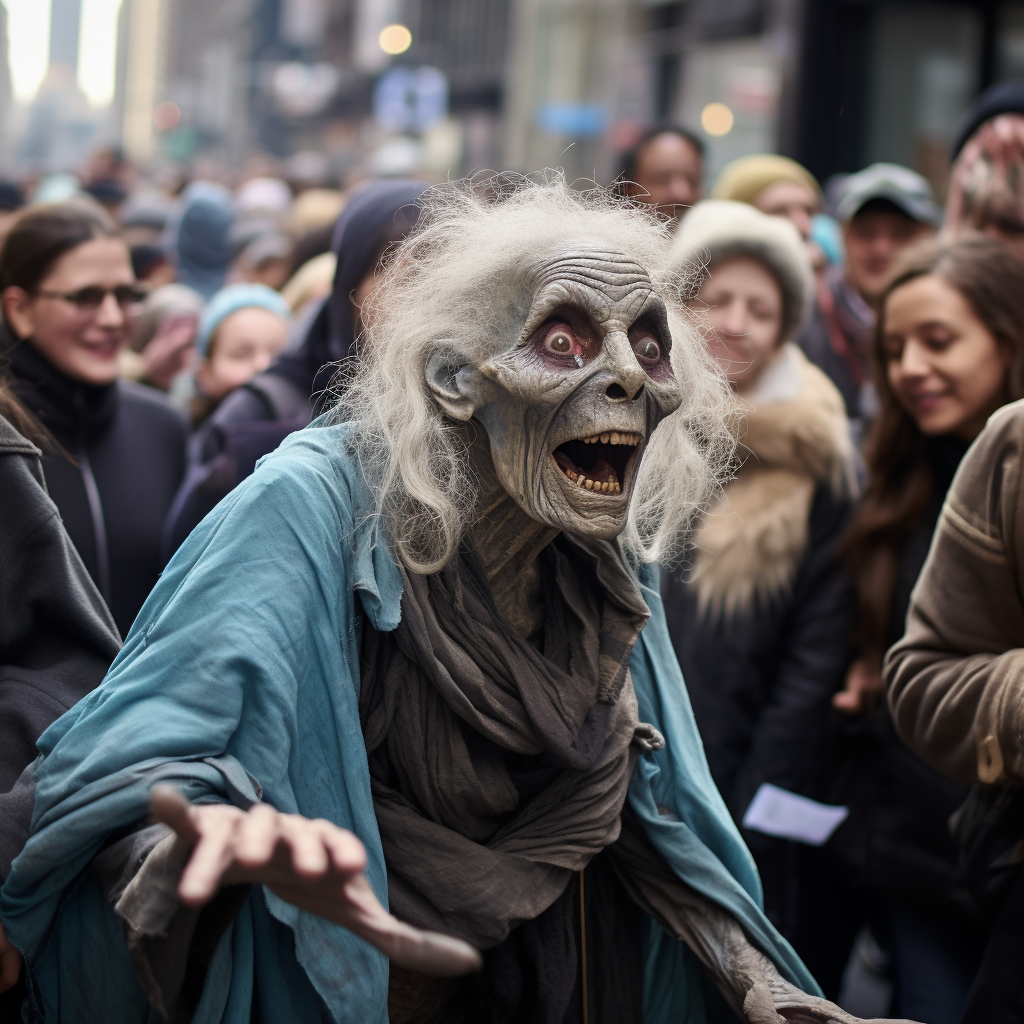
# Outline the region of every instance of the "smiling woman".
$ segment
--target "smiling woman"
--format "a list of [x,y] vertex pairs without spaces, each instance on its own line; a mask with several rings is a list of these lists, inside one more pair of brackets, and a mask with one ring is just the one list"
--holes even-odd
[[184,470],[186,431],[181,418],[156,391],[118,380],[118,357],[129,341],[132,314],[143,297],[135,281],[126,245],[102,209],[77,202],[30,208],[15,224],[0,257],[0,284],[3,313],[3,347],[10,359],[13,389],[48,428],[62,449],[46,453],[43,463],[47,486],[75,545],[114,616],[124,636],[161,570],[160,539],[163,522]]

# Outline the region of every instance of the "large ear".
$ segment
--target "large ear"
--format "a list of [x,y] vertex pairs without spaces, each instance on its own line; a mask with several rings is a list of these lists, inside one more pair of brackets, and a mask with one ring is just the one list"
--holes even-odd
[[470,420],[478,409],[487,402],[486,378],[474,367],[466,365],[453,365],[443,352],[436,352],[429,358],[426,368],[426,381],[435,398],[449,417],[464,422]]

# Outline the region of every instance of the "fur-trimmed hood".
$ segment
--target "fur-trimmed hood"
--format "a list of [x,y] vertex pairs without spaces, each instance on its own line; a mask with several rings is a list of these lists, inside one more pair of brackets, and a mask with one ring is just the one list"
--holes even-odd
[[857,487],[854,451],[841,395],[821,370],[811,364],[795,344],[786,343],[746,400],[745,427],[740,439],[741,466],[735,478],[726,486],[723,500],[705,515],[695,536],[695,554],[691,585],[697,587],[701,614],[728,615],[747,612],[756,601],[784,598],[790,593],[808,542],[808,522],[815,489],[825,483],[838,495],[853,495]]

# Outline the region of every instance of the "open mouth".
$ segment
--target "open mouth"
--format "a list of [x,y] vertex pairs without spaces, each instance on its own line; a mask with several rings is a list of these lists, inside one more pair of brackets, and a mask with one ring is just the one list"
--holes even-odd
[[638,433],[609,431],[583,438],[567,441],[556,448],[553,457],[561,472],[575,485],[590,491],[611,494],[619,494],[629,466],[642,439],[642,435]]

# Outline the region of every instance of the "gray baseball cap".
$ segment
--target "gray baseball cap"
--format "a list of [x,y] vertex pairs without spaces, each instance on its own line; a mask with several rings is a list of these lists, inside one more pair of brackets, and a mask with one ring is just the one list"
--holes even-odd
[[892,203],[914,220],[937,227],[942,221],[942,212],[936,202],[929,182],[921,175],[903,166],[889,163],[876,163],[855,174],[850,175],[843,181],[836,209],[837,220],[847,224],[870,200],[883,199]]

